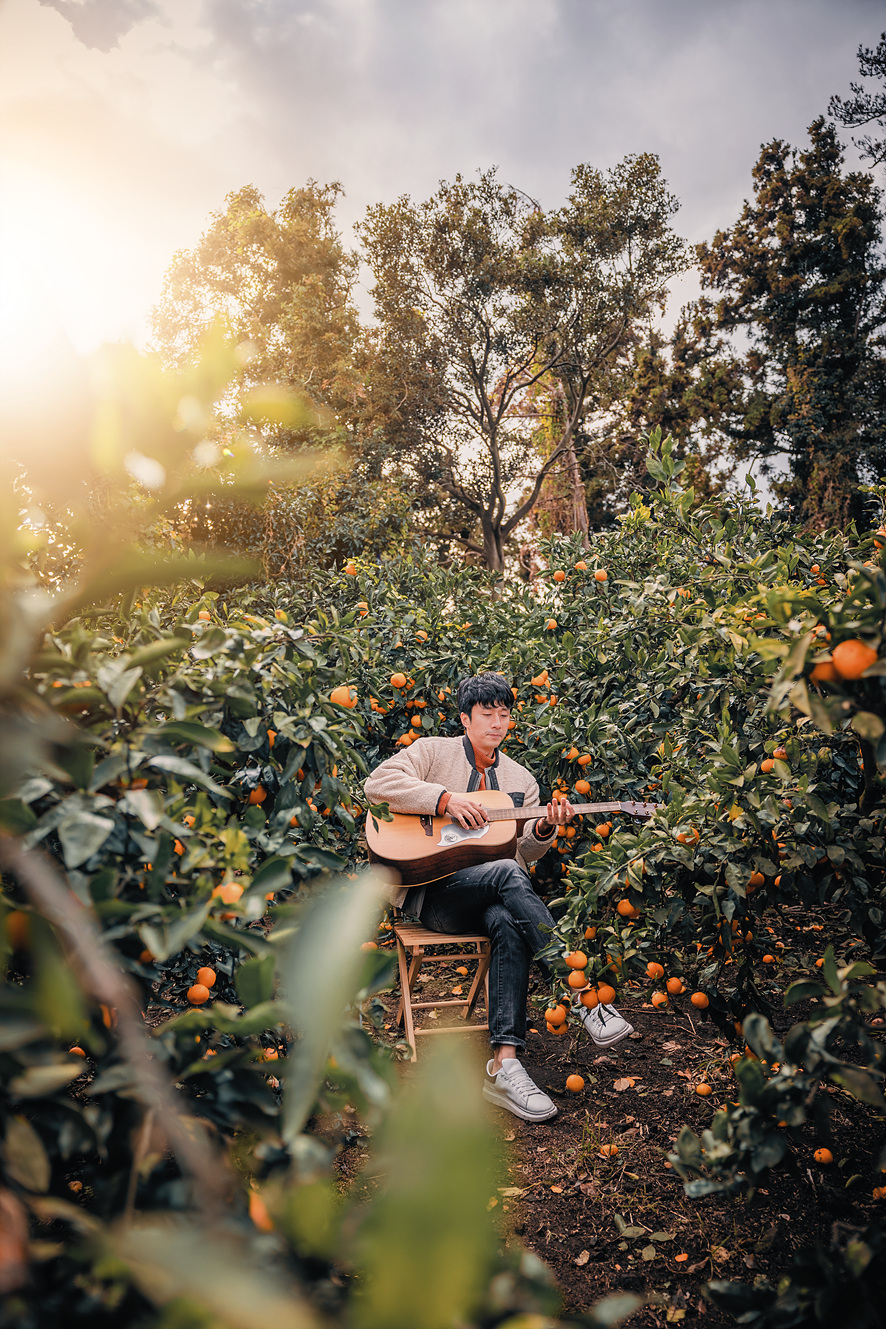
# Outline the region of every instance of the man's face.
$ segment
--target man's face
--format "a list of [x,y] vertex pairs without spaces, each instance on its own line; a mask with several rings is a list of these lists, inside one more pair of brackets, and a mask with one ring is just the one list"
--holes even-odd
[[509,708],[500,704],[485,706],[476,703],[469,717],[465,712],[460,715],[466,733],[473,746],[483,751],[493,752],[507,734],[511,713]]

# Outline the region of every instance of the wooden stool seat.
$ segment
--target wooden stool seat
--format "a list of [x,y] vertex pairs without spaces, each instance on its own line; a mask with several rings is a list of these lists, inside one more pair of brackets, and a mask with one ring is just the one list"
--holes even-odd
[[[396,1020],[397,1026],[405,1022],[406,1038],[412,1050],[412,1062],[417,1058],[416,1040],[419,1035],[467,1031],[465,1025],[415,1029],[413,1014],[416,1010],[456,1006],[462,1008],[461,1020],[467,1021],[473,1010],[482,984],[488,1013],[488,974],[490,959],[490,941],[484,934],[450,934],[433,931],[418,923],[396,922],[393,927],[397,944],[401,991]],[[467,996],[462,998],[421,1001],[414,1000],[415,987],[423,964],[451,964],[464,961],[477,962],[477,969]],[[459,953],[438,955],[439,947],[461,947]],[[478,1024],[472,1023],[466,1027],[470,1031],[488,1029],[488,1023]]]

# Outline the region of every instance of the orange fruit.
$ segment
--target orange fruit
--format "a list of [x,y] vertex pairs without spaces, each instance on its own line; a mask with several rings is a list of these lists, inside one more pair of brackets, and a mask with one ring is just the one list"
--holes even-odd
[[774,750],[772,755],[774,759],[783,760],[787,760],[787,751],[785,747],[779,746]]
[[18,951],[26,948],[29,941],[29,922],[28,915],[22,910],[12,910],[7,915],[5,921],[5,929],[8,941],[13,950]]
[[549,618],[545,624],[545,629],[551,631],[557,629],[557,620],[553,618]]
[[748,886],[750,887],[757,888],[765,883],[765,878],[763,873],[755,870],[751,874],[748,881]]
[[249,793],[248,799],[249,805],[258,805],[263,803],[267,798],[267,791],[263,785],[260,784]]
[[589,1009],[594,1009],[599,1003],[599,998],[595,989],[589,989],[582,993],[579,999],[582,1005]]
[[833,1155],[830,1149],[826,1147],[820,1147],[814,1151],[814,1159],[818,1164],[827,1165],[833,1162]]
[[597,582],[602,583],[608,579],[608,573],[603,569],[598,569],[594,573],[594,577]]
[[565,1084],[566,1089],[574,1093],[579,1093],[585,1086],[585,1081],[579,1074],[570,1074],[567,1078]]
[[197,971],[196,982],[202,985],[208,989],[215,985],[217,978],[216,972],[212,967],[204,966]]
[[210,997],[210,993],[209,988],[200,983],[196,983],[188,989],[186,995],[187,999],[191,1004],[200,1005],[208,1001]]
[[205,610],[198,611],[198,619],[201,621],[210,621],[210,612]]
[[851,639],[840,643],[832,650],[832,661],[834,667],[841,678],[851,680],[860,678],[877,660],[877,651],[858,639]]
[[390,676],[390,682],[393,687],[399,689],[406,687],[407,683],[406,675],[401,672],[396,672]]
[[627,899],[623,899],[618,902],[616,909],[617,913],[622,917],[632,919],[637,918],[641,911]]
[[183,844],[180,840],[176,839],[174,842],[174,853],[177,855],[183,855],[185,852],[185,848]]
[[712,1092],[711,1085],[703,1082],[697,1085],[695,1089],[696,1094],[703,1097],[709,1096]]
[[556,570],[553,575],[553,580],[559,583],[565,581],[566,577],[566,572],[562,570]]
[[579,571],[583,571],[587,570],[587,563],[583,560],[579,560],[574,566],[575,570]]
[[268,743],[270,748],[273,748],[277,736],[277,732],[272,730],[268,730],[267,733]]
[[140,963],[145,964],[153,963],[155,958],[151,952],[146,948],[140,952],[138,959]]
[[684,990],[684,986],[682,980],[678,977],[669,977],[665,984],[667,992],[672,995],[680,995]]
[[86,1054],[84,1050],[78,1045],[74,1045],[69,1049],[69,1053],[75,1055],[85,1058]]
[[595,828],[595,832],[600,838],[607,839],[611,832],[611,824],[603,822]]
[[588,926],[585,930],[584,935],[585,940],[591,940],[595,938],[597,930],[595,926]]
[[773,964],[777,962],[774,956],[770,954],[765,954],[762,958],[762,963]]
[[243,893],[243,888],[239,883],[233,882],[228,882],[215,887],[212,893],[212,898],[218,898],[226,905],[234,904],[239,900]]
[[420,715],[414,715],[410,722],[413,727],[417,728],[421,728],[422,724],[422,720]]
[[666,994],[659,992],[654,992],[651,997],[651,1004],[655,1007],[660,1009],[668,1005],[668,1000]]
[[606,1157],[615,1157],[619,1151],[617,1144],[605,1144],[601,1146],[600,1151],[601,1156]]
[[586,794],[590,792],[590,783],[586,780],[580,779],[575,782],[575,789],[578,794]]
[[248,1202],[248,1208],[249,1216],[254,1226],[260,1231],[270,1233],[275,1229],[265,1202],[257,1192],[250,1191]]
[[766,773],[770,773],[774,767],[774,760],[770,758],[771,759],[766,759],[761,762],[761,772]]
[[366,941],[361,944],[361,950],[367,951],[370,950],[377,950],[378,946],[376,942],[372,941]]
[[651,960],[647,965],[646,970],[648,977],[653,980],[661,979],[664,975],[664,967],[659,963]]
[[827,660],[816,664],[812,670],[810,677],[813,682],[818,683],[829,683],[838,681],[840,676],[831,660]]
[[195,818],[192,814],[187,814],[183,819],[183,823],[191,829],[195,824]]
[[564,956],[564,961],[567,966],[572,969],[584,969],[587,965],[587,957],[582,951],[575,951]]
[[349,709],[356,707],[358,700],[356,690],[346,685],[340,685],[331,692],[329,699],[332,703],[343,707]]
[[691,1004],[699,1009],[705,1009],[710,1005],[708,996],[704,992],[697,991],[691,995],[690,1000]]
[[343,568],[344,575],[357,576],[357,567],[350,561]]
[[599,1002],[603,1005],[608,1005],[615,1001],[616,993],[615,989],[610,984],[600,984],[597,989],[597,994]]
[[562,1025],[566,1021],[567,1015],[567,1010],[561,1004],[545,1010],[545,1016],[546,1022],[554,1026]]
[[584,970],[577,970],[573,969],[569,974],[567,980],[568,985],[573,989],[579,989],[585,987],[587,983],[585,972]]

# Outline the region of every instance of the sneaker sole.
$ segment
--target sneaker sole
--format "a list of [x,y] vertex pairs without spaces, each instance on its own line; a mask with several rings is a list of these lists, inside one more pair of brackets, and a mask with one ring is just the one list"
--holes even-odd
[[551,1119],[558,1114],[557,1106],[553,1106],[551,1111],[539,1115],[533,1114],[515,1104],[505,1095],[499,1094],[484,1083],[483,1092],[484,1099],[524,1120],[532,1122],[543,1122]]
[[589,1036],[596,1046],[601,1047],[611,1047],[622,1041],[634,1031],[633,1027],[628,1024],[624,1030],[607,1039],[599,1039],[588,1031]]

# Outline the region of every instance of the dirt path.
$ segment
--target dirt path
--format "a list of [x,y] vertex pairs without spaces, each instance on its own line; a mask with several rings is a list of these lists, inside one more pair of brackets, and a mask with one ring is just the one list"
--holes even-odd
[[[547,1033],[542,1019],[536,1022],[522,1061],[533,1078],[558,1103],[558,1116],[546,1124],[529,1124],[499,1109],[489,1109],[510,1149],[508,1175],[492,1207],[501,1214],[503,1234],[514,1236],[543,1259],[554,1273],[567,1310],[582,1312],[607,1293],[633,1291],[658,1300],[629,1319],[631,1329],[699,1322],[716,1329],[736,1322],[701,1299],[701,1287],[711,1279],[778,1282],[799,1248],[830,1245],[834,1227],[862,1228],[886,1206],[873,1202],[872,1187],[884,1179],[873,1171],[884,1140],[884,1117],[844,1093],[831,1090],[835,1165],[824,1169],[811,1160],[818,1143],[808,1126],[794,1148],[795,1172],[783,1164],[749,1202],[745,1197],[689,1199],[666,1158],[684,1122],[699,1133],[735,1091],[727,1042],[697,1011],[660,1013],[644,1003],[640,992],[618,1002],[636,1033],[608,1052],[597,1048],[583,1031],[560,1037]],[[460,985],[460,975],[441,965],[426,981],[425,995],[441,995]],[[568,1074],[578,1072],[586,1087],[576,1095],[564,1089]],[[467,1035],[482,1065],[486,1035]],[[702,1079],[713,1087],[710,1098],[698,1097],[694,1088]],[[615,1144],[618,1151],[613,1157],[601,1156],[601,1146]],[[533,1006],[541,1008],[545,994],[539,989]]]

